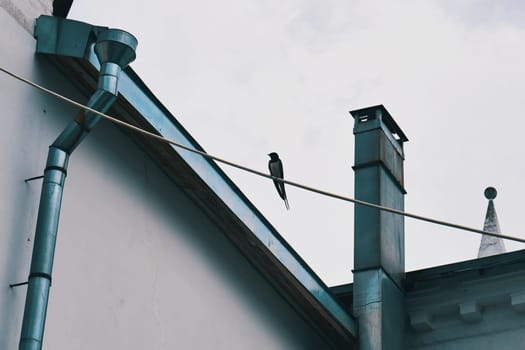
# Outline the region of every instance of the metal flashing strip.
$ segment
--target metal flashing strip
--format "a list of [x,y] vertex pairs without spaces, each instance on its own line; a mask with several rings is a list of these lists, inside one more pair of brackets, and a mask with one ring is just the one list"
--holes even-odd
[[[182,150],[174,146],[169,146],[177,153],[224,203],[228,206],[231,211],[285,267],[304,287],[344,328],[348,333],[355,337],[357,333],[355,321],[341,306],[330,292],[328,288],[311,269],[287,243],[255,207],[249,201],[218,166],[213,162],[197,154]],[[142,116],[159,135],[176,141],[184,145],[198,149],[203,150],[166,109],[128,68],[123,72],[119,82],[119,92]],[[98,69],[99,65],[94,55],[92,53],[89,60],[92,65]]]

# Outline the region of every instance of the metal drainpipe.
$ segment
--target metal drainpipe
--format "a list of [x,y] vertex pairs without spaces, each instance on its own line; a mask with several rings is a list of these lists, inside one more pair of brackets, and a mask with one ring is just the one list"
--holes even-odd
[[[37,221],[29,279],[19,349],[23,350],[40,350],[42,345],[54,254],[61,204],[63,188],[67,172],[69,156],[100,119],[97,115],[90,112],[80,112],[77,118],[71,122],[50,146],[45,169]],[[127,32],[115,29],[109,29],[99,34],[94,49],[101,65],[97,89],[88,102],[88,106],[102,112],[107,111],[117,97],[119,75],[122,69],[135,59],[135,51],[137,44],[136,38]]]

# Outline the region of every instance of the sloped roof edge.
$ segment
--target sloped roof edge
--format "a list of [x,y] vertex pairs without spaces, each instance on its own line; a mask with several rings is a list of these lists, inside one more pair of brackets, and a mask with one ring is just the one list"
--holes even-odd
[[[354,345],[357,333],[354,318],[346,312],[331,293],[329,289],[231,180],[215,163],[201,156],[149,138],[129,132],[129,136],[133,138],[186,193],[196,202],[233,242],[253,265],[259,270],[286,300],[330,341],[337,347]],[[196,149],[203,150],[199,145],[168,110],[154,95],[130,67],[123,72],[119,85],[119,97],[110,113],[124,121]],[[86,59],[62,56],[60,52],[47,56],[58,65],[71,80],[88,94],[95,89],[98,63],[93,53]]]

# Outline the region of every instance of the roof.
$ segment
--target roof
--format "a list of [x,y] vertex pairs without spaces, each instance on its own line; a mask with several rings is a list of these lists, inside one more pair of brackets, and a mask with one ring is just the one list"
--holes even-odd
[[[511,272],[518,270],[525,270],[525,249],[522,250],[459,262],[407,272],[403,281],[404,289],[408,292],[419,289],[428,288],[442,285],[443,280],[451,278],[465,280],[471,277],[485,276],[489,276]],[[351,307],[353,291],[353,283],[331,287],[331,292],[347,307]]]
[[66,18],[71,8],[73,1],[74,0],[53,0],[53,15],[59,17]]
[[414,271],[406,273],[405,286],[408,291],[418,288],[428,287],[446,278],[456,277],[465,279],[471,276],[489,275],[517,270],[525,270],[525,249],[517,251],[475,259]]
[[[157,163],[163,170],[210,218],[238,248],[250,262],[262,273],[278,292],[330,342],[338,348],[353,346],[356,336],[356,326],[353,317],[347,313],[320,279],[240,190],[214,162],[201,156],[129,131],[128,136],[133,138]],[[37,20],[37,52],[44,53],[87,95],[95,91],[98,63],[92,51],[84,58],[83,48],[78,48],[79,38],[74,38],[75,32],[92,34],[90,28],[100,28],[79,22],[43,16]],[[108,113],[124,121],[198,150],[204,151],[200,146],[169,111],[154,95],[133,70],[128,67],[121,75],[119,83],[119,97]],[[72,24],[73,30],[67,30],[68,23]]]

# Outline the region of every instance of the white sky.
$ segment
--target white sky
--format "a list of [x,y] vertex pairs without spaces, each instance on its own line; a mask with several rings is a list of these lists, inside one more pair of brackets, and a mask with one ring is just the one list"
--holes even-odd
[[[353,197],[353,120],[347,111],[383,103],[410,139],[405,145],[406,210],[412,212],[482,229],[487,202],[483,196],[484,187],[495,186],[499,192],[495,203],[503,233],[525,238],[520,206],[525,197],[523,132],[525,104],[522,87],[525,81],[525,2],[477,0],[413,1],[284,0],[276,1],[134,1],[75,0],[69,18],[130,31],[140,40],[136,59],[132,66],[155,94],[209,153],[266,172],[269,151],[277,151],[284,162],[285,178]],[[221,166],[268,219],[329,286],[352,281],[353,251],[353,205],[287,187],[291,209],[288,213],[270,181]],[[478,235],[406,219],[406,266],[408,271],[476,257],[480,239]],[[506,241],[507,250],[522,249],[523,245]]]

